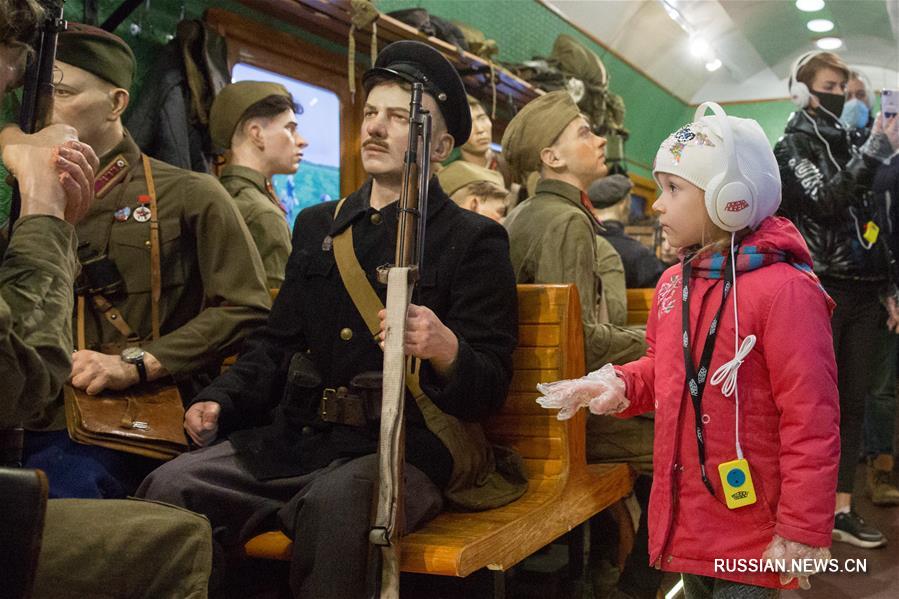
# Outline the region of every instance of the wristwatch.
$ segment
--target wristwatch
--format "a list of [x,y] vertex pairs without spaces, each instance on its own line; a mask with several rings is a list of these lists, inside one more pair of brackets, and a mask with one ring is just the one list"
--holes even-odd
[[145,384],[147,381],[147,374],[144,359],[145,353],[143,349],[139,347],[127,347],[121,353],[121,358],[124,362],[135,365],[138,371],[140,382]]

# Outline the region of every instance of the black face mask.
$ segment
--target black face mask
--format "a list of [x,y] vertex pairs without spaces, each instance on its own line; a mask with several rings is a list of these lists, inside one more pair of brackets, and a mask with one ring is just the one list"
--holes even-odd
[[841,94],[833,94],[821,92],[814,92],[822,107],[838,120],[842,112],[845,101],[845,96]]

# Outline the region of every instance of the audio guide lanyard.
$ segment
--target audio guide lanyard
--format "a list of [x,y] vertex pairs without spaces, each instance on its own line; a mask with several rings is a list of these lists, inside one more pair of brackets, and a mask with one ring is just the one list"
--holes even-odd
[[707,475],[705,464],[705,446],[703,434],[702,409],[702,398],[717,335],[719,322],[725,305],[728,294],[733,284],[734,273],[727,263],[733,258],[727,256],[723,265],[724,281],[721,304],[712,322],[704,344],[698,371],[693,363],[689,333],[690,328],[689,289],[689,284],[692,267],[690,260],[685,260],[682,267],[682,319],[683,335],[682,339],[687,387],[690,393],[695,413],[695,428],[702,481],[714,498],[715,494]]

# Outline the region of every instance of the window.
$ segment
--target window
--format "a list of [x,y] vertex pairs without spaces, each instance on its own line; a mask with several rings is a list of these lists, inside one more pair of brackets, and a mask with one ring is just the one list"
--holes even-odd
[[328,201],[340,198],[340,148],[341,136],[340,113],[340,98],[332,91],[239,61],[232,69],[232,78],[234,82],[247,80],[275,82],[284,85],[304,110],[298,117],[298,131],[309,145],[304,151],[304,157],[295,175],[276,175],[272,181],[276,193],[287,214],[288,223],[292,227],[297,215],[302,209],[320,202]]

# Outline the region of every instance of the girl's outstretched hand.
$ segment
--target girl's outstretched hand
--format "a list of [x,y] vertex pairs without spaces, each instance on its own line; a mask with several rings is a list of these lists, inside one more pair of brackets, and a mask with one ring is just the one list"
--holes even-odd
[[581,407],[588,406],[592,413],[600,415],[621,412],[630,405],[626,397],[624,380],[620,379],[611,364],[606,365],[582,378],[537,384],[537,389],[544,396],[537,399],[537,403],[547,409],[560,409],[556,417],[560,420],[570,419]]
[[[806,590],[810,588],[809,577],[824,568],[826,560],[830,558],[829,548],[823,547],[813,547],[796,542],[788,540],[775,534],[762,556],[762,560],[774,560],[774,568],[779,568],[781,584],[786,585],[795,577],[798,581],[801,588]],[[784,565],[780,572],[780,563]]]

